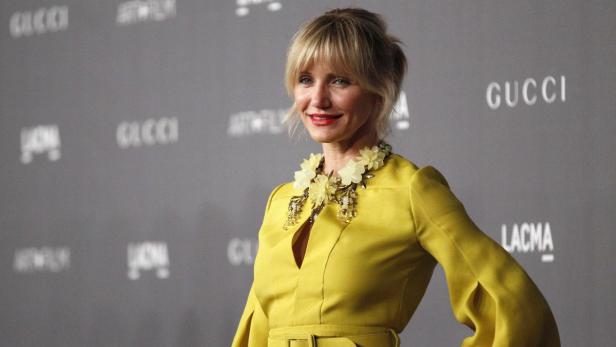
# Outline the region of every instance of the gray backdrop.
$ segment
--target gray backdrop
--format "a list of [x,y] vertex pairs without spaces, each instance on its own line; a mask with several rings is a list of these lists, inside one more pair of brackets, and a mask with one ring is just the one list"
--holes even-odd
[[[303,136],[290,140],[279,121],[290,104],[282,85],[286,45],[301,22],[336,6],[359,5],[384,14],[392,32],[403,40],[410,67],[388,139],[396,151],[421,166],[433,165],[443,172],[477,224],[515,256],[538,284],[556,315],[563,346],[607,346],[613,344],[616,313],[615,227],[616,171],[616,103],[616,3],[612,1],[466,1],[134,0],[130,1],[16,0],[0,2],[0,161],[0,345],[6,346],[229,346],[252,278],[252,261],[257,248],[257,234],[268,193],[280,182],[289,181],[306,154],[321,150]],[[437,268],[427,294],[402,337],[404,346],[454,346],[472,332],[453,319],[442,271]]]

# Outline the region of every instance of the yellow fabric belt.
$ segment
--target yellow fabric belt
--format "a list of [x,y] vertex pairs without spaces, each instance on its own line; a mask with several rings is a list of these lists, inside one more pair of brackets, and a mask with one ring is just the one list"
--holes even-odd
[[364,347],[399,347],[400,345],[398,334],[392,329],[377,327],[347,326],[340,325],[307,325],[303,326],[299,326],[276,328],[269,330],[268,347],[355,347],[359,346]]

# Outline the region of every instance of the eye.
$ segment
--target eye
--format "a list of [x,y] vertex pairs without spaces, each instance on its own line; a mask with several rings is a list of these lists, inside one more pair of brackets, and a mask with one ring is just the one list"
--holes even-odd
[[308,84],[312,82],[312,78],[311,80],[310,76],[305,75],[301,75],[298,79],[298,83],[301,84]]
[[350,80],[347,79],[342,77],[337,77],[332,80],[332,82],[333,84],[342,86],[346,86],[351,84]]

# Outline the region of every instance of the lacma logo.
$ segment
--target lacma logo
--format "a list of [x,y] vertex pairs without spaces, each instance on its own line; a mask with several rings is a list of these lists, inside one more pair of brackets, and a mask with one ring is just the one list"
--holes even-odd
[[248,265],[253,264],[257,249],[257,242],[248,239],[244,239],[232,238],[229,243],[227,249],[228,260],[232,265],[237,266],[244,264]]
[[550,104],[559,101],[563,103],[566,101],[566,76],[562,75],[560,77],[548,76],[539,81],[533,78],[527,78],[522,82],[515,80],[502,83],[494,82],[489,83],[486,90],[486,101],[488,106],[493,110],[498,109],[503,103],[508,107],[512,108],[522,103],[529,106],[534,105],[539,102]]
[[141,277],[140,271],[155,271],[158,278],[164,279],[169,277],[169,255],[167,245],[165,242],[150,242],[132,243],[128,244],[127,249],[128,279],[136,280]]
[[237,16],[241,16],[240,17],[248,15],[250,12],[250,8],[260,5],[266,5],[268,11],[275,12],[281,9],[282,5],[279,1],[269,0],[236,0],[237,7],[235,12]]
[[118,125],[116,132],[116,137],[117,143],[120,148],[138,147],[145,146],[151,146],[157,144],[166,144],[178,142],[179,137],[178,126],[178,122],[177,118],[162,118],[160,119],[148,119],[142,122],[123,122]]
[[42,247],[40,248],[26,248],[16,250],[14,257],[14,268],[15,272],[20,273],[45,272],[59,272],[68,269],[70,266],[70,249],[66,247],[53,248],[51,247]]
[[266,109],[258,111],[245,111],[230,115],[227,133],[230,137],[241,137],[256,134],[279,134],[284,131],[283,120],[288,110],[282,109],[275,110],[269,109]]
[[510,253],[516,252],[523,253],[541,253],[541,262],[554,262],[554,245],[551,230],[550,223],[525,223],[519,224],[514,223],[509,230],[507,224],[502,224],[501,229],[501,242],[503,247]]
[[410,128],[410,117],[406,93],[401,92],[399,97],[392,111],[390,116],[390,120],[394,123],[395,128],[399,130],[404,130]]
[[47,156],[50,161],[56,161],[61,157],[60,148],[60,139],[59,130],[57,125],[40,125],[29,128],[22,128],[21,133],[21,159],[22,163],[27,164],[33,160],[33,155],[47,152]]
[[116,25],[128,25],[148,21],[162,21],[176,16],[176,0],[133,0],[122,3],[118,5],[116,20]]
[[36,34],[41,34],[66,30],[69,24],[69,13],[68,6],[54,6],[47,8],[42,8],[32,11],[16,12],[11,15],[9,26],[11,38],[19,38],[25,36],[30,36]]

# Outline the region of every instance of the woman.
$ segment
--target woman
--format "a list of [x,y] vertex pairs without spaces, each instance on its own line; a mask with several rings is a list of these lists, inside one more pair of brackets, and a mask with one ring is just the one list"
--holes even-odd
[[403,330],[421,300],[437,262],[444,268],[453,311],[457,320],[471,328],[475,333],[462,341],[462,346],[560,346],[555,321],[547,303],[530,278],[508,253],[476,227],[449,188],[445,178],[433,167],[419,167],[391,151],[391,147],[381,140],[387,131],[388,117],[399,94],[407,61],[395,38],[387,35],[384,22],[378,15],[359,9],[340,9],[327,12],[304,25],[294,37],[288,53],[285,84],[294,101],[291,121],[300,119],[313,140],[322,144],[323,154],[312,155],[302,163],[293,183],[280,184],[270,195],[259,235],[259,248],[254,267],[254,280],[232,347],[335,346],[387,347],[399,346],[398,333]]

